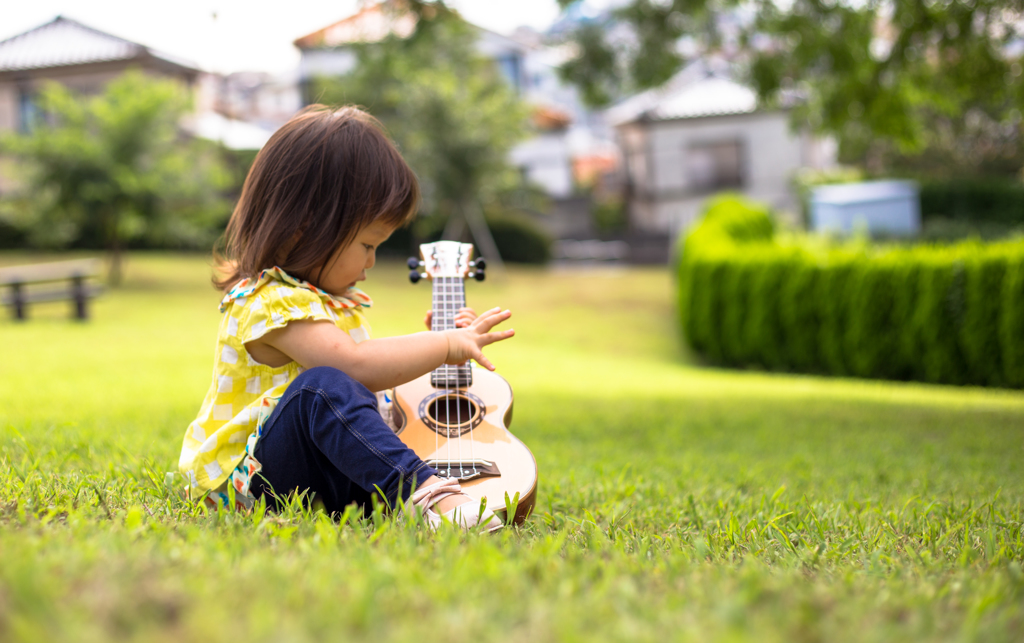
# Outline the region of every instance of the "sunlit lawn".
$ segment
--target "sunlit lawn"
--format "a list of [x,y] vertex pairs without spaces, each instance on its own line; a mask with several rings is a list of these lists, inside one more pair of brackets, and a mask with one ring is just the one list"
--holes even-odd
[[[350,640],[541,641],[581,640],[806,641],[937,640],[1017,641],[1024,637],[1024,393],[710,370],[692,364],[678,340],[669,273],[663,269],[569,271],[514,268],[507,279],[467,285],[470,305],[512,307],[517,338],[488,352],[516,391],[514,432],[534,450],[542,474],[537,511],[524,528],[490,537],[430,533],[410,522],[331,520],[294,511],[282,516],[208,516],[182,502],[163,474],[174,469],[183,430],[198,408],[211,374],[218,295],[209,285],[209,265],[203,257],[146,255],[130,259],[127,284],[97,300],[90,323],[68,321],[66,304],[37,306],[26,324],[0,319],[0,641],[43,640]],[[378,335],[418,331],[430,299],[429,284],[409,285],[399,263],[374,268],[365,288],[377,301],[370,318]],[[0,254],[0,264],[25,261],[25,255]]]

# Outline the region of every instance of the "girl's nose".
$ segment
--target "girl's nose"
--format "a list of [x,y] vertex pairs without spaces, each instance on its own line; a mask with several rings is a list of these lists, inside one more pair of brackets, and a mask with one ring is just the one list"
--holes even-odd
[[375,264],[375,250],[371,250],[368,255],[366,264],[364,269],[371,269]]

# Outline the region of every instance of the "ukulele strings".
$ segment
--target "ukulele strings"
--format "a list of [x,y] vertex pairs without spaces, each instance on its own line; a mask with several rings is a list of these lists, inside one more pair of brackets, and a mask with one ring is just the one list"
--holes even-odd
[[[452,366],[445,362],[444,369],[444,434],[447,438],[445,445],[447,452],[447,467],[449,467],[449,477],[460,477],[452,475],[452,375]],[[443,294],[442,299],[444,303],[444,326],[447,331],[455,328],[455,316],[452,312],[452,306],[450,290],[451,286],[450,281],[452,277],[442,277],[441,286]]]
[[[433,291],[433,303],[432,330],[443,330],[444,319],[438,319],[439,303],[438,299],[439,293],[436,281],[432,289]],[[440,436],[439,431],[435,430],[435,463],[438,463],[439,449],[439,440]],[[434,266],[435,270],[437,269],[436,250],[433,255],[435,260]]]
[[[453,300],[452,310],[454,327],[454,316],[459,308],[466,306],[465,287],[464,277],[459,276],[453,279]],[[460,476],[464,477],[466,473],[462,450],[463,439],[462,432],[461,403],[456,397],[456,411],[458,431],[458,455],[460,463]],[[456,389],[460,391],[464,380],[467,391],[467,400],[471,376],[471,364],[468,359],[462,366],[456,366]],[[470,456],[473,477],[477,476],[477,465],[475,457],[475,438],[472,425],[466,428],[469,432]],[[472,403],[467,403],[467,412],[471,414],[466,421],[472,423]],[[468,255],[464,255],[460,250],[460,259],[464,257],[468,261]]]
[[[445,426],[447,466],[448,477],[458,477],[453,475],[452,470],[451,443],[452,439],[451,414],[450,410],[452,392],[450,375],[451,369],[451,365],[445,363]],[[445,330],[454,328],[454,319],[451,313],[448,298],[447,278],[442,279],[442,298],[443,314],[445,318]]]
[[[463,478],[465,474],[465,462],[463,458],[462,447],[462,431],[461,404],[459,398],[455,396],[456,421],[458,444],[459,478]],[[451,306],[452,322],[453,328],[456,327],[455,318],[460,307],[465,305],[464,294],[460,297],[459,293],[462,282],[462,278],[458,276],[452,279],[452,299]],[[460,391],[463,366],[455,365],[455,372],[456,374],[455,385],[456,394]]]
[[[444,423],[446,442],[446,478],[457,477],[452,475],[451,443],[452,439],[451,410],[451,400],[453,393],[451,386],[451,366],[447,363],[443,365],[444,381],[445,418]],[[455,329],[454,315],[452,314],[449,287],[450,289],[449,277],[440,277],[437,282],[441,301],[438,310],[441,316],[443,330]]]
[[[474,478],[477,474],[477,462],[475,456],[475,438],[472,425],[469,428],[470,460],[472,464],[472,471]],[[459,278],[458,283],[458,288],[460,296],[461,305],[465,306],[465,281]],[[465,365],[466,385],[468,390],[472,373],[471,368],[471,364],[468,360]],[[472,422],[472,406],[467,404],[467,409],[471,416],[466,420]],[[484,412],[481,408],[480,413]]]
[[[455,399],[456,415],[457,423],[456,421],[458,444],[459,477],[462,478],[465,473],[465,463],[462,452],[462,436],[461,407],[460,401],[457,396]],[[458,287],[462,282],[462,277],[456,277],[452,279],[452,299],[451,310],[453,323],[453,327],[457,326],[454,319],[461,304],[464,305],[464,297],[459,302]],[[456,365],[455,368],[456,376],[455,385],[456,393],[459,393],[461,382],[461,372],[462,366]]]
[[[464,377],[467,389],[471,373],[469,361],[464,365],[443,365],[442,374],[444,380],[445,398],[445,418],[444,425],[446,441],[446,477],[453,477],[452,442],[453,428],[458,442],[456,449],[456,457],[459,467],[459,472],[453,476],[458,479],[465,476],[465,463],[462,450],[462,429],[461,406],[459,397]],[[465,289],[462,277],[438,277],[435,284],[434,303],[435,312],[440,313],[441,320],[435,319],[434,327],[440,326],[439,330],[448,330],[456,328],[455,318],[458,308],[465,305]],[[478,474],[475,455],[475,437],[470,427],[469,451],[473,477]],[[440,431],[435,431],[435,454],[439,451]],[[451,406],[453,402],[455,406],[456,424],[451,424]],[[472,421],[471,415],[466,421]],[[453,370],[456,378],[452,379]]]
[[[433,331],[439,331],[439,321],[437,317],[438,303],[437,297],[438,295],[436,285],[433,288],[432,320],[431,329]],[[434,454],[435,462],[436,464],[439,444],[439,434],[435,429],[435,449]]]

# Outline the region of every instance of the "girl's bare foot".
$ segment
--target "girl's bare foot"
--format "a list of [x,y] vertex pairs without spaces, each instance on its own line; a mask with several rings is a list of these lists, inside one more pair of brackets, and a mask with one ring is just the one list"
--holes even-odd
[[488,509],[481,509],[472,498],[461,491],[461,487],[456,479],[443,479],[433,476],[417,488],[411,497],[412,502],[423,514],[431,528],[435,529],[445,522],[451,522],[465,529],[492,532],[499,530],[504,526],[501,520]]
[[[473,501],[474,499],[463,493],[444,496],[431,507],[436,513],[443,514],[463,504]],[[417,488],[417,490],[442,482],[442,479],[436,476],[432,476]]]

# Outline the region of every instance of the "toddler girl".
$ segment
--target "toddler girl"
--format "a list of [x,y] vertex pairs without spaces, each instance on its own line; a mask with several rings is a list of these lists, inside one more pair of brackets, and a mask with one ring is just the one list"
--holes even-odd
[[186,430],[178,468],[188,478],[191,498],[203,497],[208,506],[248,507],[262,495],[271,507],[293,492],[307,492],[332,513],[354,502],[366,506],[376,491],[392,506],[410,494],[434,527],[444,515],[465,527],[500,528],[501,522],[489,511],[479,516],[478,504],[461,493],[457,481],[443,480],[397,437],[379,413],[376,393],[409,381],[446,364],[459,364],[472,359],[493,371],[481,348],[514,335],[512,330],[491,330],[511,314],[496,308],[477,317],[470,308],[460,311],[457,329],[370,340],[363,310],[371,305],[370,297],[354,286],[375,263],[375,249],[415,215],[419,196],[417,180],[377,121],[359,109],[312,106],[299,113],[274,134],[255,159],[226,231],[226,259],[218,259],[223,278],[214,282],[225,291],[211,386],[198,415]]

